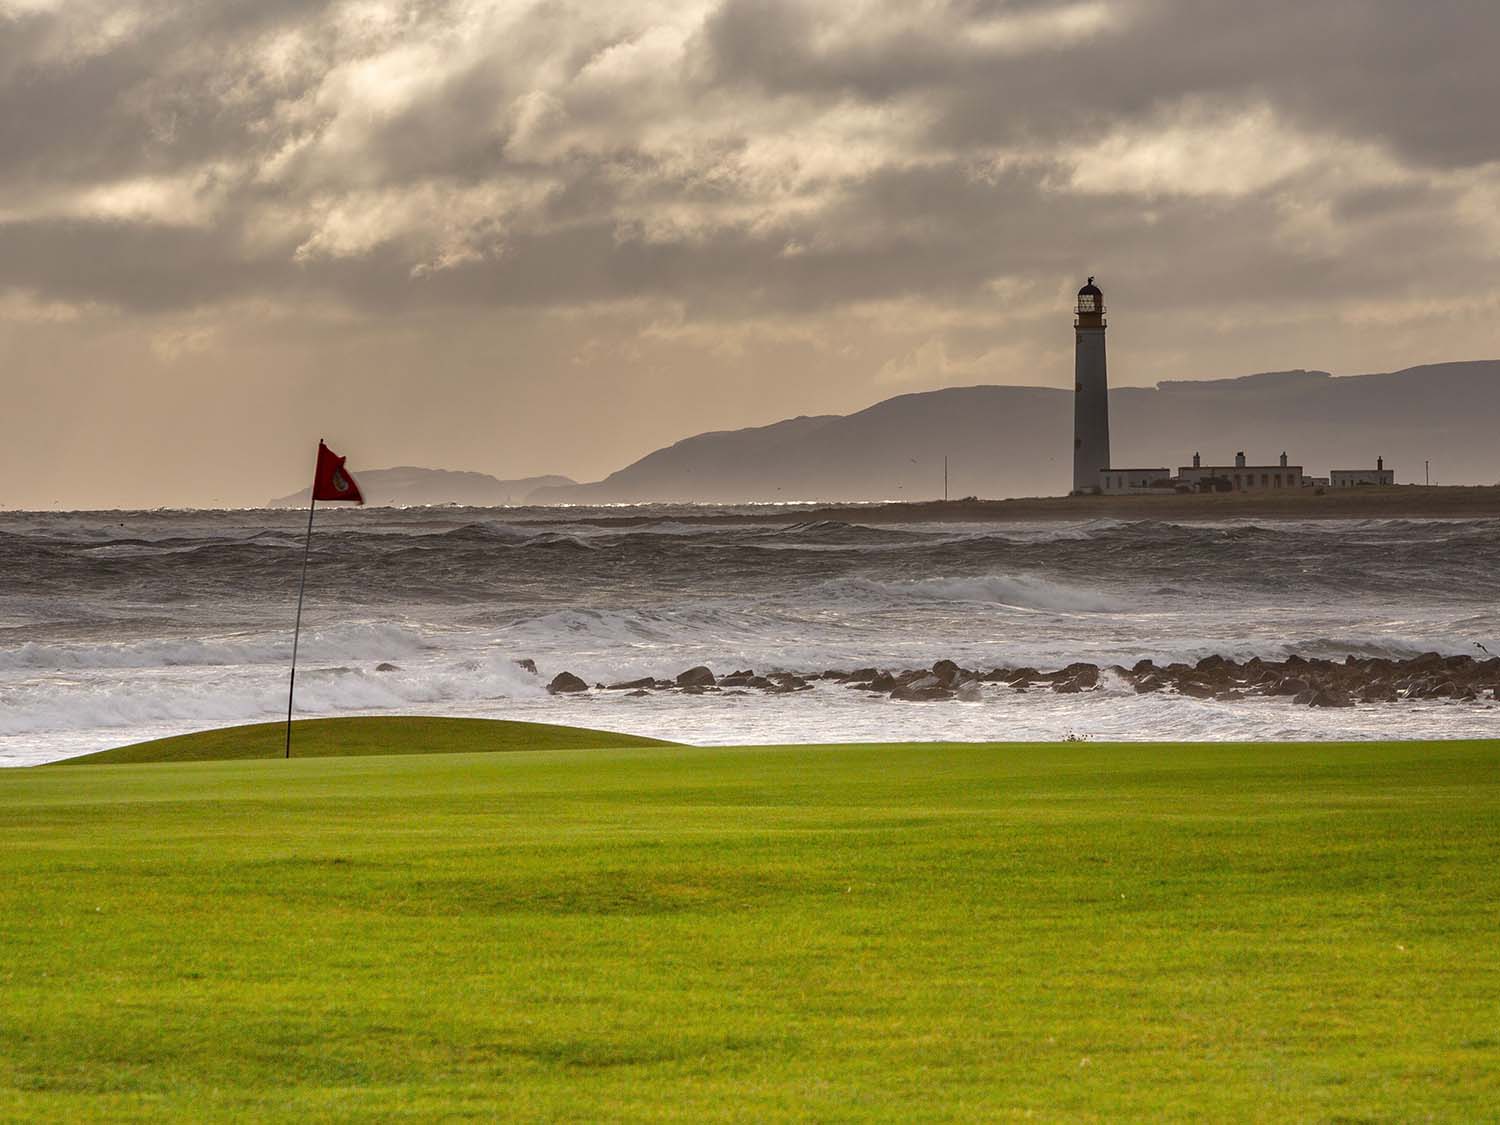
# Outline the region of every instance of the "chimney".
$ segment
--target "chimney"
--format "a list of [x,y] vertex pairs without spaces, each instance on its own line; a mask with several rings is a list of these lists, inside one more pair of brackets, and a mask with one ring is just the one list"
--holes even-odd
[[1244,468],[1246,465],[1246,457],[1245,452],[1241,451],[1236,454],[1235,468]]
[[1383,456],[1377,458],[1377,471],[1383,471]]
[[1193,455],[1193,469],[1201,468],[1201,457],[1199,452],[1195,452]]
[[1284,450],[1280,456],[1280,466],[1284,468],[1288,467],[1288,454]]

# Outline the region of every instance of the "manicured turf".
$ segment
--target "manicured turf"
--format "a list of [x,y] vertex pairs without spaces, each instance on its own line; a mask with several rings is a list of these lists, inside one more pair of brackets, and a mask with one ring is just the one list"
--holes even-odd
[[[314,757],[514,751],[673,745],[665,741],[582,728],[503,720],[398,716],[390,717],[346,717],[295,721],[291,753],[294,758]],[[267,723],[219,729],[149,741],[78,757],[58,765],[204,761],[283,757],[285,753],[285,724]]]
[[0,772],[0,1118],[370,1119],[989,1120],[1495,1120],[1500,1088],[1500,743],[1241,746],[995,745],[613,750],[72,767]]

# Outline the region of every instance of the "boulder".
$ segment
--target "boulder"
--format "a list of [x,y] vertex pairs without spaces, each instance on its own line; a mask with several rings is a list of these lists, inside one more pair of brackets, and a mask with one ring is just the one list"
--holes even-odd
[[937,676],[929,674],[905,683],[898,683],[892,691],[890,698],[905,701],[932,701],[953,698],[954,692],[940,681]]
[[1091,689],[1098,686],[1100,675],[1099,670],[1096,665],[1089,663],[1075,663],[1062,670],[1068,677],[1069,682],[1076,684],[1081,689]]
[[1141,694],[1161,691],[1167,684],[1157,675],[1146,675],[1135,683],[1135,692]]
[[399,666],[388,662],[381,662],[375,666],[375,671],[381,673],[400,671]]
[[513,662],[524,670],[534,675],[538,674],[538,669],[534,661],[529,658],[521,658]]
[[1299,677],[1286,676],[1278,679],[1267,688],[1266,694],[1273,696],[1296,696],[1311,690],[1312,686],[1308,681]]
[[957,680],[961,670],[955,662],[945,659],[935,662],[930,672],[945,686],[952,686]]
[[655,688],[655,680],[649,676],[634,680],[607,684],[607,690],[624,690],[631,691]]
[[710,669],[705,666],[697,666],[680,673],[676,678],[675,685],[682,688],[693,687],[703,688],[715,685],[716,681],[714,676]]
[[1218,689],[1211,685],[1195,680],[1187,680],[1179,683],[1178,688],[1179,693],[1192,698],[1203,699],[1212,699],[1218,694]]
[[587,683],[572,673],[564,671],[559,673],[549,684],[547,690],[552,694],[581,692],[589,689]]

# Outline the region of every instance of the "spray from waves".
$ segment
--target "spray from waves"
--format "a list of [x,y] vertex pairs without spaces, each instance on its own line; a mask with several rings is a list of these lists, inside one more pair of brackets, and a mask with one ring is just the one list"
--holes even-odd
[[914,601],[976,603],[995,605],[1013,609],[1070,613],[1116,612],[1125,608],[1121,603],[1098,592],[1051,581],[1034,575],[982,575],[970,577],[940,577],[887,581],[864,578],[845,579],[826,584],[828,593],[848,599],[864,599],[884,604]]
[[[291,655],[291,637],[270,638],[261,633],[245,637],[166,639],[120,643],[49,644],[33,642],[0,649],[0,671],[65,671],[70,670],[252,665],[288,662]],[[416,628],[368,622],[305,631],[300,652],[310,660],[386,660],[418,654],[433,647],[433,642]]]
[[[228,724],[270,720],[286,715],[286,682],[284,669],[260,667],[201,670],[160,669],[121,677],[99,678],[64,688],[49,683],[10,689],[0,710],[0,737],[55,731],[108,729],[167,724]],[[343,714],[440,706],[468,701],[545,698],[544,682],[499,652],[473,658],[411,668],[390,674],[344,667],[298,669],[297,715]]]

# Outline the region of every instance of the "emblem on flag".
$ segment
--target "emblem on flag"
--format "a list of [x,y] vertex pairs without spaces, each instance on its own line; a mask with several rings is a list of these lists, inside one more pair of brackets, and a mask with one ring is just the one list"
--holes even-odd
[[344,468],[345,458],[338,456],[320,441],[312,497],[316,501],[346,501],[363,504],[363,498],[356,481]]

